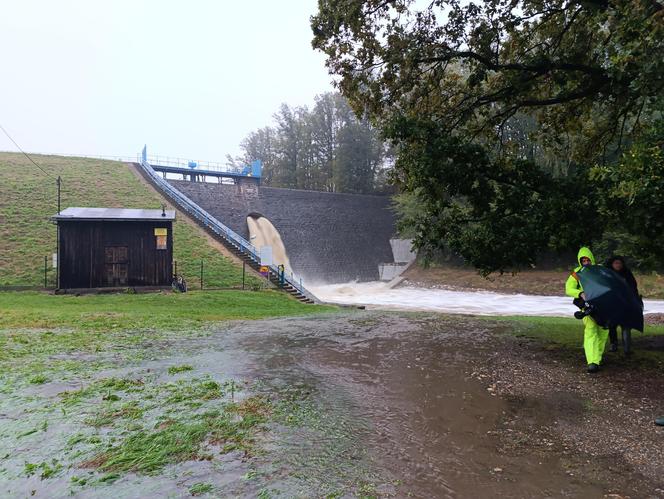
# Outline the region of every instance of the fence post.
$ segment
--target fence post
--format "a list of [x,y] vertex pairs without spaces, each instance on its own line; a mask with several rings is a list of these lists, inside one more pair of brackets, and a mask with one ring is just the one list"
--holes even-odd
[[242,274],[242,289],[245,290],[245,271],[246,263],[243,259]]
[[203,261],[201,258],[200,267],[200,289],[203,290]]
[[48,257],[46,256],[44,256],[44,287],[46,290],[47,286],[47,265]]

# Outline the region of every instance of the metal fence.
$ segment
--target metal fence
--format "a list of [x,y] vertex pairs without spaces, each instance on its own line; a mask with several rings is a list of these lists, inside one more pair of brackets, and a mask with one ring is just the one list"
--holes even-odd
[[[220,274],[213,263],[205,260],[181,260],[173,260],[173,278],[177,275],[184,277],[189,290],[256,290],[274,286],[256,277],[254,274],[247,272],[243,264],[242,272],[236,275]],[[51,291],[57,289],[57,269],[53,265],[53,256],[46,256],[42,259],[34,260],[27,272],[18,280],[12,279],[12,285],[0,285],[0,291],[44,290]],[[125,286],[114,286],[118,288],[127,288],[140,287],[136,285],[129,285]]]

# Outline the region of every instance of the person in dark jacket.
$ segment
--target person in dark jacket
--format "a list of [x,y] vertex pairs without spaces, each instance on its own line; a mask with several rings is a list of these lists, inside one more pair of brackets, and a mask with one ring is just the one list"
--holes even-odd
[[[624,278],[630,288],[639,299],[638,286],[636,280],[632,273],[626,265],[623,256],[616,255],[611,257],[606,261],[605,266],[612,269]],[[624,353],[628,355],[631,353],[631,330],[626,328],[622,328],[622,341]],[[617,326],[611,325],[609,329],[610,352],[616,352],[618,348],[617,339]]]

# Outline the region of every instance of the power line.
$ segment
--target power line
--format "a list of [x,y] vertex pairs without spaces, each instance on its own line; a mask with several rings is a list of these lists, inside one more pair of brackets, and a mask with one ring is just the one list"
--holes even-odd
[[17,143],[0,123],[0,128],[9,139],[30,162],[46,175],[50,177],[54,177],[47,172],[30,157]]

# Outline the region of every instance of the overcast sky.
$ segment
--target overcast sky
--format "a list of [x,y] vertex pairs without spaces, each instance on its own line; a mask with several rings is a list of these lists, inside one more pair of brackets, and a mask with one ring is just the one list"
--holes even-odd
[[[0,44],[2,57],[0,84],[0,122],[26,151],[111,155],[134,155],[147,143],[149,152],[194,159],[223,161],[227,154],[239,154],[239,142],[252,130],[267,125],[282,101],[292,105],[311,105],[315,95],[333,89],[321,54],[312,50],[309,17],[316,11],[316,0],[258,1],[247,2],[222,0],[116,0],[104,2],[93,0],[4,0],[0,9]],[[16,149],[0,132],[0,151]]]

